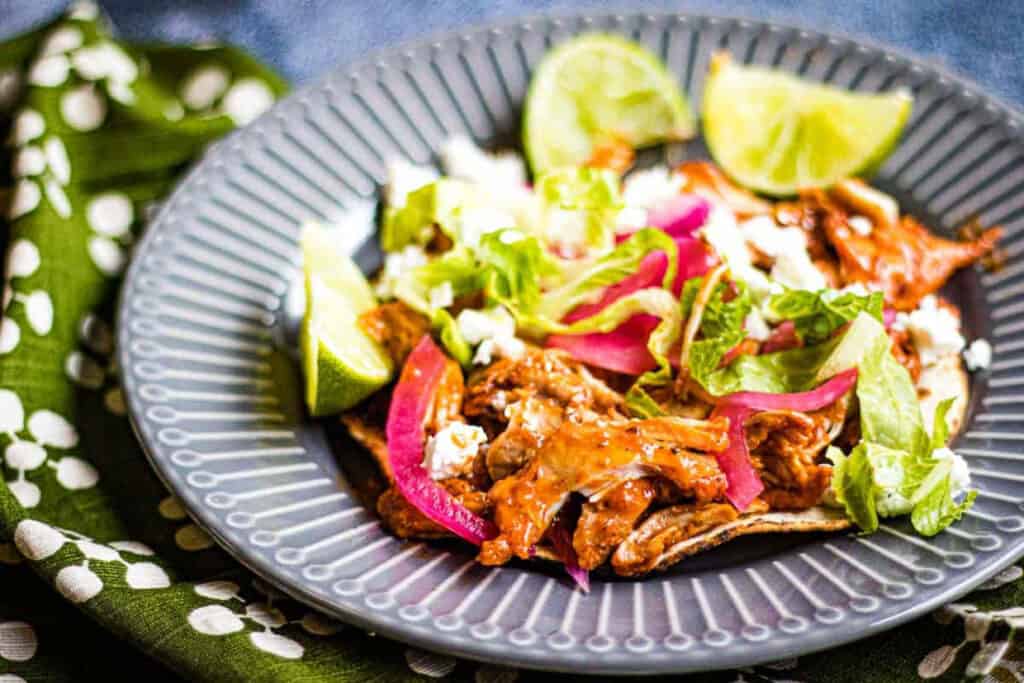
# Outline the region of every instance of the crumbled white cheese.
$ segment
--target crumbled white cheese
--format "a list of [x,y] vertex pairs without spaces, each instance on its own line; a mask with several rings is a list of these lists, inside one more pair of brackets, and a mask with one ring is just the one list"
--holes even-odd
[[454,422],[447,425],[428,440],[422,465],[427,469],[431,478],[437,480],[456,477],[467,473],[480,448],[488,440],[482,428],[458,422]]
[[456,320],[459,331],[468,344],[477,347],[473,360],[474,364],[488,365],[495,355],[510,358],[519,358],[525,351],[525,344],[515,336],[515,320],[504,307],[499,306],[485,310],[466,309],[460,312]]
[[489,233],[506,228],[515,227],[516,219],[508,213],[499,209],[483,206],[471,206],[462,208],[459,217],[459,231],[460,241],[473,249],[478,246],[483,236]]
[[686,180],[684,176],[664,166],[653,167],[653,168],[634,171],[623,182],[622,199],[624,206],[617,215],[616,230],[620,233],[630,233],[647,226],[648,211],[668,200],[679,195]]
[[969,467],[964,458],[948,448],[944,447],[936,449],[932,454],[932,457],[939,460],[951,460],[952,466],[950,481],[951,481],[951,494],[955,496],[967,490],[970,485],[971,480]]
[[929,295],[922,299],[918,308],[908,314],[898,314],[894,328],[908,330],[920,357],[922,364],[926,366],[934,364],[943,357],[952,354],[958,353],[965,347],[965,341],[959,330],[960,320],[946,308],[939,305],[935,296]]
[[775,259],[771,272],[772,279],[792,289],[816,291],[827,287],[827,282],[823,274],[813,263],[807,250],[807,238],[802,229],[793,227],[780,228],[770,216],[758,216],[747,220],[739,225],[740,230],[748,243],[766,255]]
[[873,230],[873,225],[870,219],[861,215],[853,215],[848,218],[847,225],[856,233],[865,237],[870,236]]
[[450,281],[446,281],[434,287],[429,292],[429,304],[431,309],[437,309],[446,308],[454,303],[454,293],[452,285]]
[[756,307],[751,309],[744,322],[744,327],[748,338],[758,341],[764,341],[770,336],[771,330],[759,310]]
[[664,166],[659,166],[635,171],[628,176],[623,183],[622,198],[625,205],[648,209],[653,208],[667,200],[679,195],[686,179],[682,175],[671,170]]
[[784,253],[801,251],[806,252],[807,246],[807,240],[804,232],[800,228],[792,227],[783,228],[779,227],[771,216],[763,215],[751,218],[739,224],[739,228],[748,243],[766,255],[774,258]]
[[704,226],[698,232],[730,268],[749,268],[752,262],[751,255],[742,232],[740,231],[733,215],[728,209],[715,204],[710,211]]
[[522,231],[515,229],[511,229],[503,232],[499,237],[500,242],[507,245],[514,244],[521,241],[527,237]]
[[446,175],[490,187],[525,187],[527,180],[525,165],[522,158],[513,152],[504,152],[496,154],[487,153],[466,136],[455,136],[448,139],[441,147],[440,156]]
[[812,291],[816,291],[826,288],[828,283],[824,275],[814,264],[810,259],[806,251],[794,252],[785,251],[779,254],[776,258],[771,271],[772,279],[792,289]]
[[[700,233],[729,267],[734,277],[745,281],[755,296],[759,298],[780,290],[782,285],[794,289],[817,291],[826,287],[827,283],[824,276],[812,262],[807,251],[806,237],[799,228],[779,228],[770,216],[758,216],[738,225],[731,211],[719,205],[715,205]],[[762,271],[753,266],[749,245],[775,259],[770,278]]]
[[547,222],[545,230],[554,242],[563,245],[585,245],[587,242],[588,212],[584,210],[552,208],[547,211]]
[[641,207],[631,206],[625,206],[619,212],[616,217],[616,223],[615,227],[617,233],[631,233],[646,227],[647,223],[648,213],[647,209]]
[[388,205],[395,208],[400,208],[405,206],[408,194],[438,179],[439,175],[435,169],[429,167],[416,165],[402,159],[395,159],[389,163],[387,168],[388,174],[386,197]]
[[386,299],[394,298],[394,288],[397,282],[406,272],[427,264],[428,260],[427,256],[423,249],[416,245],[408,245],[400,251],[388,253],[385,258],[383,272],[376,286],[376,292],[379,297]]
[[969,370],[974,371],[987,369],[990,365],[992,360],[992,348],[990,343],[984,339],[975,339],[963,353],[963,357]]

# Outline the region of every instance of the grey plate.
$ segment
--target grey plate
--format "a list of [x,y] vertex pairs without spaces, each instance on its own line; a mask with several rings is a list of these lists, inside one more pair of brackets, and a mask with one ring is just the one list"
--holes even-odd
[[[219,144],[175,192],[137,249],[120,306],[119,353],[131,415],[153,466],[198,521],[241,561],[286,592],[346,621],[430,649],[517,666],[584,672],[632,673],[677,672],[742,666],[827,648],[904,622],[964,593],[1020,556],[1024,543],[1022,507],[1024,369],[1024,263],[1017,237],[1024,219],[1021,116],[957,78],[888,50],[842,38],[758,22],[679,15],[635,15],[544,18],[475,29],[384,52],[299,91],[251,126]],[[813,78],[868,92],[905,86],[915,91],[915,110],[901,145],[885,164],[878,181],[912,211],[945,232],[972,216],[1007,226],[1008,267],[996,274],[961,273],[949,289],[964,307],[968,332],[992,339],[997,354],[989,376],[972,378],[971,420],[956,447],[969,459],[980,496],[965,520],[932,539],[918,538],[903,524],[886,525],[874,536],[770,537],[735,544],[680,565],[674,572],[637,581],[598,579],[589,596],[573,590],[563,577],[536,565],[483,569],[464,548],[397,541],[354,498],[335,458],[358,455],[328,450],[324,425],[300,417],[298,372],[285,354],[293,322],[286,302],[298,267],[297,228],[304,219],[336,220],[376,199],[387,159],[400,156],[427,163],[445,136],[464,131],[485,144],[514,141],[529,73],[550,46],[576,32],[599,29],[623,33],[648,44],[677,73],[697,106],[711,51],[725,47],[743,61],[777,65]],[[367,269],[379,262],[369,218],[344,223],[349,245]]]

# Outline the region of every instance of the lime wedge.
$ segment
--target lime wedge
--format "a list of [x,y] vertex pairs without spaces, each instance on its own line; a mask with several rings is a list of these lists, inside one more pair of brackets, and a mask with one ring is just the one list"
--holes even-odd
[[306,310],[300,333],[300,349],[306,382],[306,402],[312,416],[321,416],[339,412],[353,406],[389,381],[393,370],[390,359],[374,340],[364,333],[357,324],[358,315],[375,305],[375,297],[364,277],[352,260],[338,251],[324,230],[317,225],[305,227],[302,238],[306,294]]
[[659,59],[638,44],[617,36],[601,34],[586,34],[562,44],[546,55],[532,78],[526,100],[523,122],[523,144],[534,175],[556,167],[580,165],[590,158],[595,143],[619,140],[635,148],[660,142],[688,139],[696,133],[694,117],[676,79]]
[[911,111],[912,97],[904,91],[875,94],[856,93],[805,81],[786,73],[770,69],[737,65],[724,53],[713,58],[704,92],[702,113],[704,137],[715,161],[738,182],[753,190],[776,196],[792,195],[802,188],[827,186],[844,177],[867,174],[881,164],[897,143]]

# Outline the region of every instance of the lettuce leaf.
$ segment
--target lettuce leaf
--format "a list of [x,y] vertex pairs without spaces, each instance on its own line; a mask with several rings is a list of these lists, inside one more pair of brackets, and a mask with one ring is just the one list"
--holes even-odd
[[452,357],[464,368],[470,368],[472,359],[473,350],[463,336],[459,329],[456,321],[447,310],[442,309],[435,311],[432,321],[432,327],[436,332],[443,346]]
[[931,537],[960,518],[975,500],[976,492],[970,490],[959,504],[953,497],[953,455],[947,451],[947,457],[937,457],[937,451],[943,448],[948,437],[946,414],[952,403],[951,399],[942,402],[937,408],[931,436],[925,430],[915,388],[908,372],[892,357],[888,336],[879,337],[874,340],[861,359],[856,390],[860,407],[862,441],[846,456],[833,447],[826,453],[833,464],[832,489],[850,517],[866,532],[877,530],[878,518],[909,514],[916,532]]
[[446,282],[452,283],[453,296],[457,297],[478,291],[484,286],[474,253],[466,247],[456,246],[450,250],[426,264],[403,274],[395,284],[394,293],[397,298],[416,310],[433,318],[434,311],[430,304],[430,290]]
[[[701,317],[700,332],[703,338],[691,344],[686,362],[690,375],[707,390],[712,392],[713,377],[725,355],[745,338],[744,322],[753,305],[749,289],[742,281],[730,284],[722,283],[715,287]],[[690,315],[697,293],[704,282],[702,277],[689,279],[684,285],[680,305],[685,317]],[[735,289],[735,295],[726,300],[727,295]]]
[[638,231],[564,284],[543,294],[538,314],[553,320],[560,320],[577,306],[607,287],[617,283],[637,272],[642,261],[651,253],[661,251],[668,255],[668,265],[661,285],[667,289],[674,283],[678,262],[678,248],[670,236],[657,229],[647,228]]
[[639,383],[635,383],[626,393],[625,401],[627,409],[632,417],[640,419],[645,419],[655,417],[660,417],[666,415],[665,411],[661,407],[647,392]]
[[443,178],[417,189],[409,194],[403,207],[395,209],[390,207],[385,210],[381,228],[381,247],[386,253],[400,250],[409,244],[425,245],[432,237],[434,224],[438,224],[446,234],[454,238],[457,232],[457,223],[460,210],[467,197],[469,187],[463,182],[447,178]]
[[740,391],[752,391],[772,393],[791,393],[807,390],[821,383],[815,381],[820,368],[834,352],[838,344],[838,338],[815,346],[791,349],[763,355],[741,355],[728,365],[718,369],[708,375],[704,386],[712,395],[719,396]]
[[944,447],[949,439],[949,425],[946,417],[950,409],[957,399],[954,397],[950,397],[941,401],[937,404],[933,420],[932,433],[930,444],[932,451]]
[[931,452],[929,435],[924,427],[916,389],[908,371],[891,355],[891,341],[887,335],[877,337],[865,351],[858,366],[859,373],[856,391],[860,407],[861,435],[864,440],[902,451],[915,458],[925,457]]
[[828,339],[838,328],[857,317],[862,312],[867,312],[881,323],[883,314],[883,295],[879,292],[872,293],[868,296],[861,296],[851,292],[840,294],[833,290],[822,290],[815,292],[790,290],[773,296],[768,303],[768,315],[777,320],[793,320],[798,336],[807,344],[814,344]]
[[[616,216],[623,205],[619,191],[619,178],[613,171],[588,167],[568,167],[554,170],[537,178],[535,188],[545,207],[539,231],[548,243],[572,244],[585,247],[590,251],[602,251],[612,248],[614,241]],[[559,233],[552,235],[552,228]]]
[[789,393],[808,390],[837,374],[852,367],[859,367],[866,351],[875,343],[888,344],[888,337],[882,324],[866,313],[858,316],[842,335],[830,338],[816,345],[759,355],[741,355],[727,366],[713,370],[702,384],[712,395],[719,396],[739,391],[753,391],[773,393]]
[[483,235],[476,254],[482,265],[480,276],[483,280],[485,293],[490,301],[504,305],[517,316],[517,321],[532,315],[540,301],[542,278],[559,275],[558,266],[542,247],[536,236],[529,236],[516,229],[503,229]]
[[952,479],[949,472],[942,472],[943,465],[938,465],[938,476],[931,476],[924,482],[915,496],[916,503],[911,514],[911,522],[915,530],[923,536],[933,536],[962,517],[963,513],[971,507],[978,493],[974,490],[968,491],[961,502],[957,504],[952,495]]
[[645,373],[638,378],[631,390],[634,404],[638,409],[651,412],[657,405],[642,389],[646,386],[660,386],[671,380],[671,367],[667,355],[679,337],[683,321],[679,303],[670,291],[658,288],[645,288],[622,297],[595,315],[567,324],[541,319],[533,319],[532,326],[541,328],[544,334],[583,334],[595,332],[610,332],[632,316],[643,313],[653,315],[661,320],[648,337],[647,347],[657,364],[656,368]]
[[621,209],[622,203],[619,191],[619,177],[610,170],[584,166],[560,168],[544,174],[537,179],[535,191],[550,205],[569,210],[579,209],[590,210]]

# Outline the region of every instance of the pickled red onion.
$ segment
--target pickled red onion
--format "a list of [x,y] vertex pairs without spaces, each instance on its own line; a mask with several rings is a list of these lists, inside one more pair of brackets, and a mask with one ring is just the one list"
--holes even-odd
[[[657,366],[647,347],[647,339],[659,322],[655,316],[640,314],[631,317],[611,332],[576,335],[550,335],[546,346],[565,349],[575,358],[591,365],[630,375],[639,375]],[[597,302],[579,305],[565,317],[564,322],[571,323],[594,315],[619,299],[641,289],[660,286],[668,265],[668,257],[659,251],[647,255],[641,262],[636,273],[607,288]],[[718,261],[699,240],[691,237],[676,238],[679,256],[679,269],[672,291],[678,296],[686,280],[703,274]]]
[[404,498],[428,518],[464,539],[477,545],[497,535],[497,530],[491,522],[478,516],[463,506],[432,479],[422,465],[426,437],[424,423],[438,385],[445,370],[447,358],[426,334],[410,354],[392,394],[386,426],[388,456],[395,484]]
[[[710,212],[710,204],[705,198],[691,194],[680,194],[669,199],[649,210],[647,215],[646,226],[659,228],[674,238],[691,236],[696,230],[703,226]],[[622,242],[632,233],[624,233],[616,236],[616,242]]]
[[555,554],[562,560],[566,572],[585,593],[589,592],[590,588],[589,572],[579,566],[576,552],[573,546],[570,530],[563,517],[559,516],[548,530],[547,537]]
[[746,442],[744,424],[749,417],[756,412],[768,410],[792,410],[804,412],[817,410],[832,404],[852,389],[857,379],[857,368],[852,368],[837,375],[811,391],[786,394],[778,394],[759,392],[738,392],[724,397],[716,406],[710,417],[727,417],[729,421],[729,446],[723,451],[716,454],[716,459],[728,482],[726,496],[739,511],[744,511],[763,490],[764,486],[753,467]]

